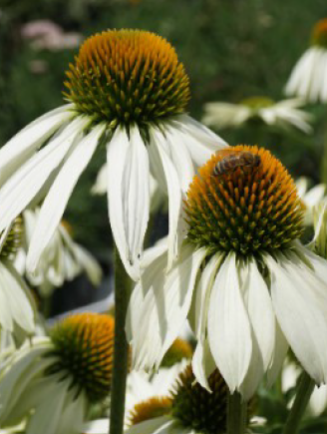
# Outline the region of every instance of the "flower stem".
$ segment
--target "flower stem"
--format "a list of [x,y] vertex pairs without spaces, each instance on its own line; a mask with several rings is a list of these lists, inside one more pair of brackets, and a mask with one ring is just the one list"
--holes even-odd
[[109,434],[123,434],[125,405],[126,383],[128,368],[129,351],[125,333],[125,324],[126,316],[131,290],[132,284],[131,280],[127,274],[120,258],[117,248],[115,247],[114,257],[115,263],[114,274],[115,272],[115,328],[114,351],[113,372],[111,392],[111,398],[110,421]]
[[305,371],[301,375],[298,386],[295,399],[285,425],[284,429],[283,434],[294,434],[298,433],[300,425],[301,420],[314,388],[315,384],[313,380],[309,376]]
[[245,434],[246,430],[246,418],[247,420],[246,411],[246,404],[242,401],[242,397],[237,391],[232,394],[228,394],[227,418],[227,434]]

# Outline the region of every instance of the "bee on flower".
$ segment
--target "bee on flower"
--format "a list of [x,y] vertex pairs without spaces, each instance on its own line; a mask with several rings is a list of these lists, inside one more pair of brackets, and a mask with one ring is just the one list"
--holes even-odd
[[129,307],[127,331],[133,350],[133,365],[136,369],[157,367],[188,317],[198,342],[192,362],[194,376],[204,388],[211,389],[207,379],[216,366],[232,392],[239,392],[246,401],[252,396],[265,374],[271,384],[280,370],[289,346],[303,367],[318,385],[327,381],[327,353],[319,350],[327,345],[327,262],[299,242],[304,228],[304,208],[293,180],[282,163],[268,151],[262,148],[240,145],[233,148],[236,156],[240,153],[253,153],[253,161],[260,161],[259,165],[228,165],[224,164],[225,152],[218,152],[201,168],[190,185],[184,205],[187,228],[179,259],[171,269],[167,268],[167,252],[162,252],[155,257],[142,276],[142,284],[137,284],[133,292]]

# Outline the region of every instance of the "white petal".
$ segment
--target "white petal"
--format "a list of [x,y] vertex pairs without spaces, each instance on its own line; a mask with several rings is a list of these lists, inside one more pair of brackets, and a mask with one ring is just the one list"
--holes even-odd
[[31,295],[29,294],[29,290],[24,282],[12,265],[7,261],[0,263],[0,290],[6,294],[6,298],[8,303],[6,307],[10,313],[13,319],[21,328],[29,333],[33,333],[35,328],[35,317],[33,302]]
[[312,62],[315,55],[315,49],[308,49],[299,60],[295,66],[286,85],[285,90],[285,94],[289,96],[296,95],[302,96],[307,99],[307,95],[303,91],[303,82],[305,85],[309,82],[310,78],[307,73],[309,67],[311,69]]
[[62,414],[61,415],[57,433],[64,434],[80,433],[80,430],[86,417],[87,410],[88,404],[87,399],[84,392],[80,393],[76,398],[76,389],[72,388],[74,389],[67,390]]
[[159,161],[165,176],[165,181],[167,186],[169,203],[169,224],[168,247],[168,267],[170,268],[178,253],[178,227],[181,213],[182,197],[180,181],[176,170],[171,160],[165,150],[166,145],[164,135],[158,130],[152,127],[151,132],[151,142],[149,147],[152,147],[150,157],[153,161],[154,154],[157,154],[156,161]]
[[107,163],[103,164],[98,173],[97,176],[96,180],[93,186],[92,185],[91,193],[97,195],[101,195],[106,193],[107,191]]
[[220,254],[215,254],[209,261],[202,272],[199,280],[195,290],[194,302],[195,306],[195,327],[194,332],[197,339],[200,340],[204,338],[207,323],[207,319],[211,289],[213,284],[219,267],[224,257],[224,256]]
[[97,420],[94,420],[83,425],[81,432],[85,434],[108,434],[109,430],[109,419],[101,419]]
[[322,385],[319,387],[316,386],[310,398],[309,404],[308,405],[308,409],[313,416],[316,417],[320,416],[323,413],[327,406],[327,387],[326,385]]
[[323,184],[319,184],[307,192],[303,199],[307,207],[313,207],[319,203],[323,198],[326,192],[326,186]]
[[193,246],[185,245],[182,249],[179,261],[171,270],[167,276],[163,286],[159,276],[153,281],[152,287],[148,291],[141,306],[136,306],[140,311],[140,317],[142,320],[137,331],[138,336],[133,342],[133,351],[135,351],[135,355],[137,367],[151,367],[155,365],[158,367],[164,355],[178,335],[184,324],[190,308],[195,282],[201,264],[206,254],[205,249],[199,249],[193,252]]
[[327,283],[323,282],[309,267],[304,267],[303,263],[295,253],[289,253],[288,257],[280,256],[278,264],[271,258],[267,258],[271,274],[271,291],[274,308],[281,328],[293,351],[309,375],[319,384],[327,381],[327,352],[323,350],[327,345]]
[[94,286],[98,286],[100,284],[102,277],[102,270],[99,264],[93,255],[80,245],[74,243],[74,252],[73,252],[77,262],[85,272],[87,276],[90,281]]
[[92,129],[90,133],[79,143],[65,162],[53,184],[41,208],[35,229],[31,241],[28,253],[26,266],[29,273],[34,271],[44,250],[49,243],[56,229],[60,222],[72,192],[79,178],[91,159],[96,149],[99,139],[105,128],[104,125],[100,124]]
[[208,381],[208,378],[214,370],[216,366],[215,362],[210,351],[209,345],[207,339],[203,340],[202,339],[198,341],[193,357],[192,362],[192,369],[196,379],[202,387],[209,391],[211,391]]
[[175,119],[174,122],[176,126],[185,136],[184,142],[188,149],[191,155],[193,160],[197,166],[201,166],[216,152],[228,146],[226,142],[206,127],[187,115],[183,115]]
[[162,434],[167,433],[167,429],[175,422],[167,416],[161,416],[161,417],[150,419],[135,425],[125,431],[125,434]]
[[84,118],[77,118],[55,139],[51,141],[42,149],[22,166],[4,185],[0,190],[0,211],[1,215],[0,232],[9,225],[12,221],[31,201],[39,191],[51,174],[63,160],[71,147],[75,139],[83,128],[90,121]]
[[271,364],[275,341],[275,316],[272,307],[270,295],[266,284],[258,269],[256,262],[254,260],[250,260],[248,264],[248,274],[243,287],[245,303],[256,340],[258,344],[262,358],[265,372]]
[[275,339],[274,350],[271,364],[268,370],[267,375],[267,386],[270,387],[274,384],[280,372],[289,348],[288,343],[277,321],[275,323]]
[[76,115],[72,110],[73,106],[71,103],[51,111],[37,119],[18,133],[0,149],[0,187],[9,178],[11,174],[19,168],[27,159],[31,157],[36,150],[66,121]]
[[252,355],[252,343],[251,330],[249,321],[242,297],[235,255],[232,253],[227,256],[218,273],[213,286],[210,301],[208,315],[208,333],[210,348],[217,365],[231,392],[239,389],[248,371]]
[[167,138],[167,143],[169,147],[169,154],[179,177],[181,187],[183,192],[187,192],[190,183],[195,175],[195,171],[194,164],[191,158],[189,151],[185,142],[185,134],[180,134],[178,129],[177,129],[170,126],[165,129],[165,133]]
[[144,238],[149,217],[150,198],[149,175],[149,166],[148,153],[137,128],[135,127],[130,130],[130,139],[128,139],[126,132],[118,127],[111,141],[108,145],[107,157],[108,171],[108,194],[110,223],[112,228],[114,238],[122,260],[126,269],[134,280],[138,280],[140,276],[140,263]]

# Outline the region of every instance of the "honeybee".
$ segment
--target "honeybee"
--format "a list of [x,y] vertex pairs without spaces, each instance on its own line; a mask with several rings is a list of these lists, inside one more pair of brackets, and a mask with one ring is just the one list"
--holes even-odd
[[218,176],[230,172],[234,172],[238,168],[253,168],[258,167],[261,163],[261,157],[258,155],[248,151],[244,151],[229,149],[225,149],[217,152],[217,155],[224,157],[219,161],[218,161],[213,170],[213,175]]

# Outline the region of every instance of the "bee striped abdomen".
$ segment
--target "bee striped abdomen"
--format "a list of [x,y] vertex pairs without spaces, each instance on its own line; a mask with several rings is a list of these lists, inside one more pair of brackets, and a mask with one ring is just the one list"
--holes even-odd
[[249,152],[240,152],[230,150],[228,155],[221,159],[216,165],[213,170],[213,175],[218,176],[226,173],[235,171],[238,167],[253,168],[259,166],[261,162],[260,156]]

